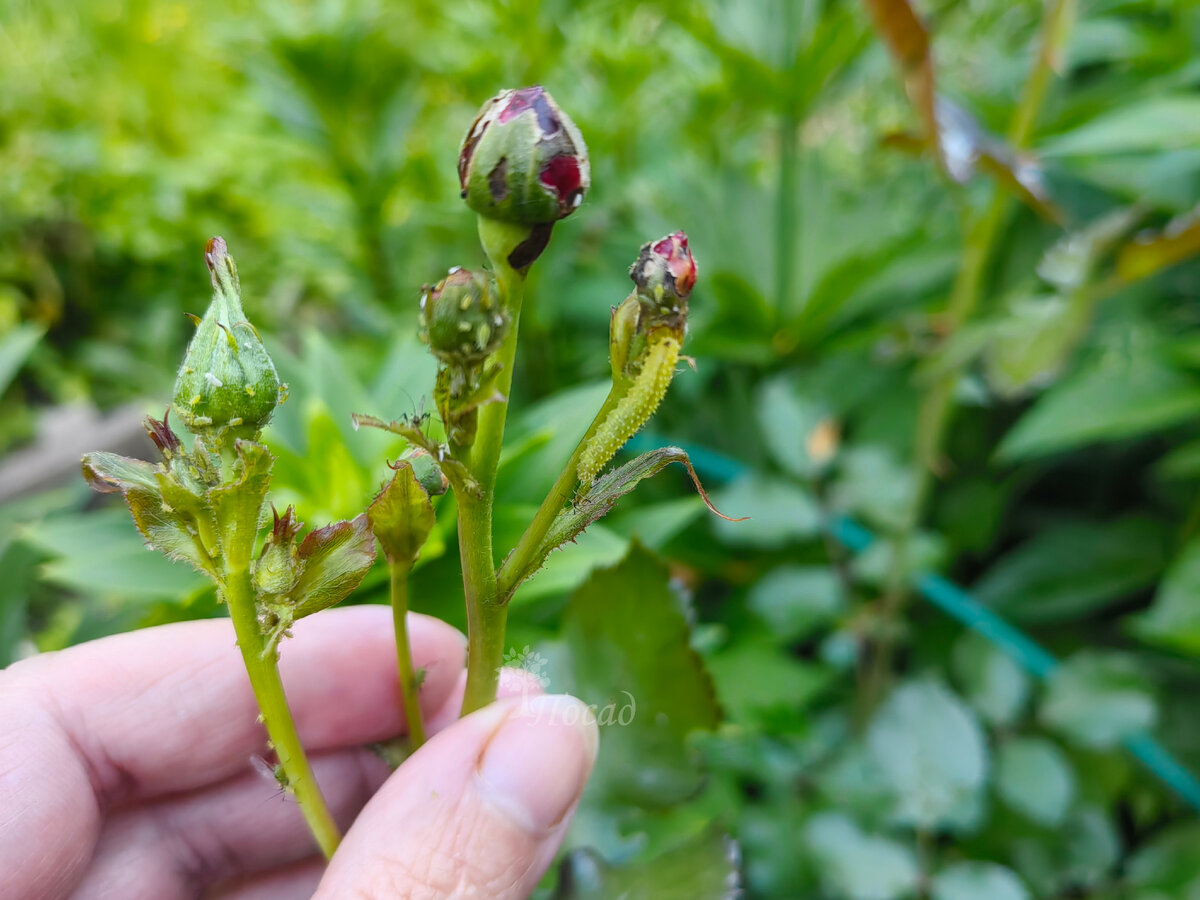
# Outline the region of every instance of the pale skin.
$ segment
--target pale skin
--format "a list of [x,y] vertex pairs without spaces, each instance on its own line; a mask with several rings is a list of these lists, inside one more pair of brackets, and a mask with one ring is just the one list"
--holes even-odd
[[432,739],[393,773],[363,745],[399,735],[403,727],[390,613],[385,607],[358,607],[324,612],[300,622],[281,652],[280,670],[302,741],[345,839],[327,867],[293,802],[250,759],[270,754],[228,620],[192,622],[128,633],[20,662],[0,672],[0,896],[6,898],[119,898],[123,900],[190,898],[346,898],[527,898],[555,855],[596,757],[597,726],[583,704],[571,697],[544,695],[530,679],[503,678],[500,701],[457,721],[464,685],[465,640],[455,629],[435,619],[412,614],[408,623],[415,665],[427,669],[420,702]]

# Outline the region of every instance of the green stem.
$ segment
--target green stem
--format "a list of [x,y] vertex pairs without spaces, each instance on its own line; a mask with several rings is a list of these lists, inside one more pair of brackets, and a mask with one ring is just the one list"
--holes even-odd
[[[951,366],[930,384],[918,411],[914,444],[914,490],[900,531],[893,542],[887,582],[880,606],[882,629],[865,682],[865,706],[869,711],[877,704],[891,670],[896,630],[893,626],[910,599],[905,568],[908,543],[920,522],[935,479],[942,466],[942,453],[954,410],[954,391],[963,373],[962,363]],[[943,340],[949,339],[971,320],[982,298],[984,280],[1009,212],[1009,198],[1004,188],[996,184],[987,207],[967,230],[967,243],[943,321]],[[1009,136],[1015,150],[1027,146],[1049,85],[1057,52],[1063,45],[1071,23],[1075,0],[1056,0],[1042,21],[1038,54],[1012,118]]]
[[400,687],[411,747],[414,751],[425,742],[425,734],[419,702],[419,689],[414,673],[407,627],[408,598],[407,579],[409,570],[406,566],[389,562],[390,587]]
[[469,466],[479,486],[478,496],[466,492],[458,496],[458,531],[468,625],[468,654],[467,683],[461,712],[465,715],[494,701],[503,655],[507,608],[498,593],[493,546],[492,517],[496,478],[511,391],[525,281],[525,275],[506,264],[513,247],[528,237],[529,229],[479,217],[480,239],[494,267],[501,298],[511,316],[511,326],[496,356],[501,367],[495,386],[504,399],[482,407]]
[[535,557],[542,542],[558,514],[567,503],[578,481],[577,473],[579,460],[588,441],[603,423],[608,414],[617,404],[627,391],[628,384],[624,382],[613,386],[585,434],[581,439],[514,549],[504,561],[497,575],[499,597],[506,603],[520,584],[520,580]]
[[249,572],[245,568],[226,574],[221,587],[221,595],[229,608],[238,644],[269,739],[287,779],[288,789],[294,796],[325,858],[331,858],[340,841],[340,835],[315,779],[296,730],[278,671],[274,649],[268,649],[265,637],[260,631]]

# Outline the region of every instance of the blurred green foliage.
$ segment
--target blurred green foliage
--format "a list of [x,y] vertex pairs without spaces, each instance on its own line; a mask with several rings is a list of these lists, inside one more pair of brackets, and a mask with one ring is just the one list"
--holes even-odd
[[[1032,0],[922,4],[945,112],[941,140],[981,171],[954,183],[919,149],[922,126],[861,6],[838,0],[469,0],[464,3],[6,0],[0,21],[0,447],[13,450],[32,435],[41,409],[71,402],[165,404],[194,313],[207,303],[201,248],[222,233],[239,259],[247,305],[292,389],[267,438],[279,457],[274,497],[314,525],[361,512],[402,446],[384,434],[352,431],[351,411],[394,417],[429,409],[433,364],[414,339],[417,290],[452,266],[483,260],[453,174],[458,142],[480,101],[504,86],[542,82],[582,128],[592,155],[594,190],[533,269],[497,514],[497,545],[511,547],[604,393],[609,308],[627,293],[626,270],[642,240],[685,227],[700,266],[688,346],[697,368],[680,376],[653,426],[660,434],[720,450],[752,469],[712,498],[742,525],[709,519],[682,475],[660,476],[547,563],[514,599],[510,642],[548,661],[550,683],[600,704],[627,689],[641,705],[635,728],[607,727],[602,762],[551,890],[556,897],[726,896],[732,864],[722,832],[737,839],[747,897],[968,900],[1074,897],[1186,900],[1200,894],[1196,816],[1116,747],[1125,735],[1150,727],[1194,770],[1200,769],[1200,306],[1200,236],[1184,216],[1200,202],[1200,9],[1187,0],[1099,0],[1081,5],[1017,174],[1041,185],[1063,222],[1044,220],[973,157],[999,148],[1035,58],[1044,6]],[[0,659],[157,622],[221,613],[198,578],[143,551],[125,513],[74,483],[0,507]],[[906,569],[947,572],[1067,661],[1046,686],[927,606],[881,603]],[[443,498],[411,591],[415,607],[463,624],[452,498]],[[997,222],[975,310],[961,323],[946,307],[990,203]],[[926,480],[918,411],[946,377],[954,410]],[[854,560],[822,536],[834,515],[854,515],[887,538]],[[871,668],[882,646],[897,646],[877,684]],[[377,569],[361,596],[381,600],[385,575]]]

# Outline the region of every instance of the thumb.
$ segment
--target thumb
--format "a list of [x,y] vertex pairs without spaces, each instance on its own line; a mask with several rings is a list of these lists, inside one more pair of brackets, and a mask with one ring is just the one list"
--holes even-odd
[[361,812],[329,866],[315,896],[316,900],[352,896],[369,900],[402,897],[440,898],[487,897],[499,900],[522,900],[530,895],[556,853],[593,764],[599,740],[595,719],[583,702],[564,694],[502,700],[461,720],[436,735],[397,770]]

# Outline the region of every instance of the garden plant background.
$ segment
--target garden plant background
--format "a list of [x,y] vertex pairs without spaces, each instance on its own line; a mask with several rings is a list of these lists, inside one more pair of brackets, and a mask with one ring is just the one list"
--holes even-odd
[[[416,340],[417,292],[455,263],[481,263],[472,217],[463,215],[452,161],[479,102],[507,85],[544,84],[587,135],[594,177],[584,210],[564,221],[531,276],[497,509],[497,545],[512,546],[608,387],[608,311],[629,292],[624,273],[644,238],[686,228],[700,268],[686,347],[697,367],[680,374],[640,447],[673,441],[690,448],[718,508],[748,522],[712,519],[680,471],[647,483],[519,590],[510,613],[510,660],[601,707],[630,693],[637,715],[604,727],[599,766],[546,897],[727,897],[737,868],[747,897],[1018,899],[1023,897],[1194,898],[1200,895],[1198,812],[1131,757],[1122,742],[1150,732],[1183,764],[1200,772],[1200,250],[1200,27],[1200,8],[1184,0],[917,3],[929,38],[899,3],[798,0],[206,3],[0,0],[0,661],[152,623],[224,614],[200,576],[145,550],[121,503],[91,495],[76,469],[80,451],[136,437],[139,415],[162,412],[195,314],[207,305],[204,241],[222,233],[238,257],[246,305],[292,391],[264,438],[277,456],[272,499],[314,524],[359,514],[404,444],[388,434],[353,431],[351,411],[397,417],[431,410],[432,360]],[[1044,682],[914,593],[909,576],[932,570],[952,578],[1064,661]],[[413,607],[463,625],[452,500],[445,499],[409,590]],[[829,534],[847,516],[882,538],[856,556]],[[21,493],[12,475],[62,453],[61,477]],[[353,601],[385,601],[388,576],[378,565]],[[96,406],[107,421],[65,410]]]

